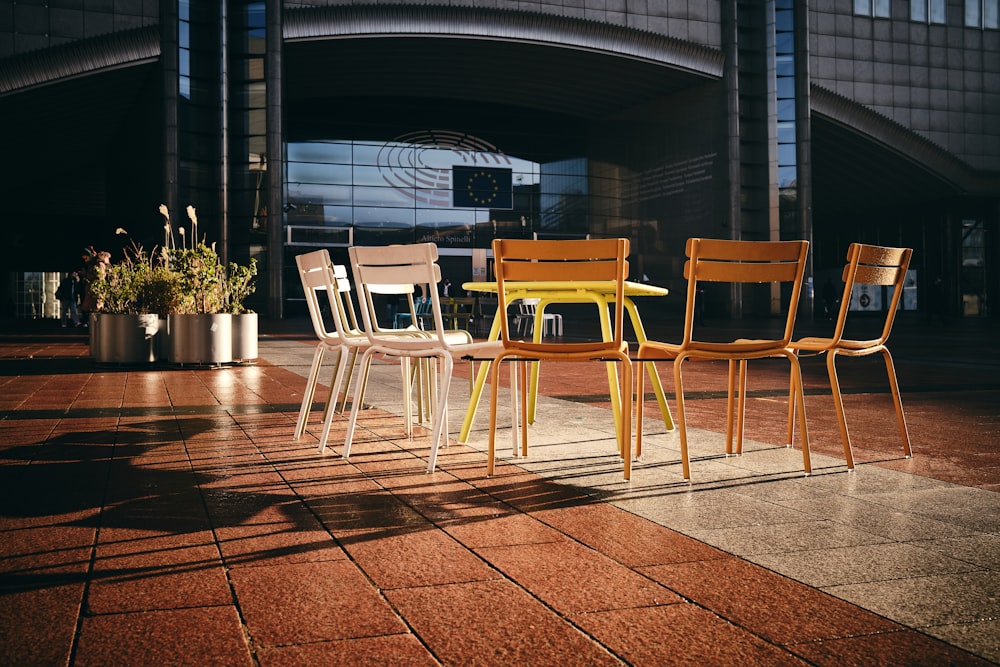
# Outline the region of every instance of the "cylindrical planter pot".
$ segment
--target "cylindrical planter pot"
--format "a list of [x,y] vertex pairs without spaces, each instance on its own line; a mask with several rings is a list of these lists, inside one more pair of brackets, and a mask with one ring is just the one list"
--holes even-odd
[[166,315],[158,315],[159,331],[156,337],[155,346],[156,357],[158,361],[167,361],[169,354],[169,335]]
[[172,363],[183,364],[220,364],[232,362],[232,314],[172,314],[167,316],[168,348],[167,360]]
[[156,314],[122,314],[96,313],[91,315],[90,330],[91,356],[99,363],[138,364],[151,363],[157,361],[156,340],[160,327],[160,320]]
[[258,313],[243,313],[232,315],[232,358],[236,361],[244,361],[258,359]]

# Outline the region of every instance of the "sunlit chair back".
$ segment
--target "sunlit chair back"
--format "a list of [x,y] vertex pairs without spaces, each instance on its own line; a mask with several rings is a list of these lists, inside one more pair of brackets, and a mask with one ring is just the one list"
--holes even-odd
[[[344,324],[347,320],[341,308],[342,300],[340,296],[336,274],[327,250],[324,249],[296,256],[295,259],[314,331],[319,340],[339,340],[339,336],[346,335]],[[320,294],[325,294],[331,313],[328,324],[323,315],[323,305],[320,299]],[[346,278],[346,268],[341,266],[342,275]]]
[[[857,243],[853,243],[848,247],[847,262],[843,271],[844,290],[837,321],[830,343],[850,348],[866,348],[884,344],[889,338],[904,291],[912,250],[908,248],[886,247]],[[885,287],[891,288],[891,294],[880,333],[877,337],[861,340],[844,338],[849,318],[850,306],[855,289],[861,286],[880,288]]]
[[365,332],[372,344],[391,342],[400,349],[418,350],[433,347],[426,342],[427,337],[416,336],[407,339],[386,331],[379,325],[375,299],[376,295],[406,295],[411,297],[419,285],[428,285],[430,295],[422,309],[426,309],[429,317],[425,319],[425,325],[434,324],[428,331],[430,337],[440,341],[446,348],[452,342],[471,342],[472,338],[467,332],[445,331],[436,287],[441,278],[437,247],[433,242],[379,247],[351,246],[349,250],[356,287],[360,300],[366,305],[361,307]]
[[[518,283],[525,282],[615,282],[614,306],[611,319],[612,331],[609,341],[600,340],[579,342],[541,342],[516,341],[516,347],[527,352],[551,352],[564,353],[623,349],[624,283],[628,273],[629,240],[625,238],[604,239],[542,240],[495,239],[493,243],[499,302],[497,312],[501,320],[500,333],[505,347],[511,347],[513,339],[508,313],[512,295],[518,300]],[[535,306],[526,303],[525,313],[533,315]]]
[[[682,346],[706,351],[717,350],[735,355],[760,349],[787,346],[793,335],[805,269],[809,243],[805,241],[749,241],[699,238],[690,238],[687,242],[684,275],[687,280],[686,310]],[[771,290],[779,290],[782,283],[790,286],[790,295],[779,299],[785,310],[785,318],[780,337],[756,337],[744,340],[719,343],[695,339],[698,299],[706,297],[701,283],[725,283],[744,285],[771,283]]]

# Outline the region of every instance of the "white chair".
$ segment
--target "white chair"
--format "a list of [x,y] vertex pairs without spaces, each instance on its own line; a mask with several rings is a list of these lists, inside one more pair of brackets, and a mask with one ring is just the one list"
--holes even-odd
[[[346,375],[349,385],[350,377],[359,348],[367,346],[367,340],[358,328],[349,295],[350,287],[345,266],[332,265],[328,251],[324,249],[301,255],[295,258],[314,331],[318,339],[300,409],[294,439],[300,439],[305,430],[313,402],[323,361],[327,352],[336,351],[337,358],[324,417],[336,410],[340,387]],[[324,318],[320,292],[327,294],[332,330]],[[325,448],[325,437],[320,444],[320,452]],[[347,399],[345,391],[344,406]]]
[[[541,300],[537,298],[528,298],[518,301],[518,314],[515,319],[514,326],[519,335],[529,336],[533,334],[537,317],[537,310]],[[561,314],[544,312],[542,318],[542,335],[563,336],[563,320]]]
[[[313,402],[324,358],[327,352],[336,351],[337,355],[318,448],[321,453],[325,450],[334,414],[346,410],[347,393],[358,353],[369,346],[368,338],[360,329],[351,297],[351,287],[346,268],[341,265],[333,265],[326,248],[297,256],[296,262],[314,330],[318,340],[302,401],[294,439],[300,439],[305,430]],[[330,311],[331,329],[324,318],[320,293],[325,293]],[[409,337],[421,334],[410,329],[384,334]],[[344,387],[344,399],[337,410],[340,387]]]
[[[437,287],[440,277],[437,247],[431,243],[416,244],[381,247],[350,247],[349,252],[354,277],[362,312],[368,345],[362,354],[351,413],[345,438],[344,457],[349,457],[352,441],[364,395],[364,380],[373,355],[377,353],[400,359],[404,366],[411,359],[435,361],[436,372],[430,374],[430,403],[433,413],[431,449],[427,471],[434,472],[439,444],[448,440],[447,405],[454,357],[492,358],[504,348],[499,341],[476,343],[467,331],[445,329]],[[387,332],[379,327],[376,310],[373,305],[373,295],[415,289],[415,285],[430,285],[433,328],[425,331],[420,336],[404,337]],[[411,411],[410,390],[404,381],[404,411],[408,417]]]

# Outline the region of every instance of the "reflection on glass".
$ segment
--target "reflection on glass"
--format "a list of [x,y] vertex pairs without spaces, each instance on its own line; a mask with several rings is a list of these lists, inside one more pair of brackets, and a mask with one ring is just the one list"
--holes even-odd
[[797,183],[797,171],[795,165],[789,166],[779,166],[779,188],[786,189],[795,187]]
[[[444,235],[450,243],[471,247],[472,229],[497,217],[501,210],[473,205],[454,207],[453,182],[456,167],[466,167],[490,173],[504,173],[508,181],[506,198],[497,198],[522,228],[537,207],[538,185],[541,181],[540,164],[500,154],[488,143],[464,133],[437,130],[433,132],[416,132],[406,136],[412,141],[323,141],[291,142],[287,144],[286,201],[296,207],[285,214],[287,224],[326,224],[335,204],[338,218],[358,227],[376,225],[381,230],[387,225],[411,229],[418,225],[423,231],[412,232],[418,235]],[[554,188],[564,185],[553,181]],[[426,232],[425,227],[440,231]]]

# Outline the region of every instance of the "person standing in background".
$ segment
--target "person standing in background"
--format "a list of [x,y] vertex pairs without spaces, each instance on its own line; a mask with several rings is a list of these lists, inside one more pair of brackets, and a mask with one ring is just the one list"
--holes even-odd
[[56,295],[60,302],[60,321],[62,327],[67,327],[67,321],[71,321],[74,327],[79,327],[81,324],[78,311],[80,279],[77,271],[73,271],[64,277],[57,288]]

